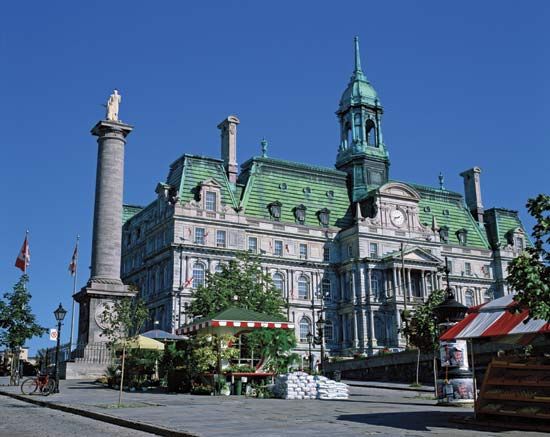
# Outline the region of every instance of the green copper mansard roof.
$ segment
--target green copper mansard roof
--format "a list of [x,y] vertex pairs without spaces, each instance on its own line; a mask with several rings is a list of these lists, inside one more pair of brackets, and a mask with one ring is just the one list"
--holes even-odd
[[460,245],[457,232],[462,229],[467,230],[466,247],[472,247],[488,249],[489,247],[485,230],[474,219],[470,212],[465,205],[462,195],[458,193],[446,190],[415,184],[407,183],[412,187],[420,194],[421,198],[419,205],[419,214],[420,222],[429,227],[432,225],[433,218],[434,216],[438,227],[448,226],[448,244]]
[[308,165],[276,159],[260,157],[256,157],[244,162],[237,184],[243,187],[240,205],[245,215],[271,220],[268,204],[279,201],[282,205],[280,223],[296,223],[294,212],[296,207],[303,205],[306,209],[304,226],[320,226],[317,213],[326,207],[330,212],[330,226],[345,227],[351,223],[352,219],[346,183],[346,173],[333,169]]
[[364,104],[372,106],[379,106],[380,104],[377,93],[361,69],[361,63],[359,49],[359,42],[358,37],[355,37],[355,67],[346,89],[341,97],[339,111],[345,111],[350,106]]
[[519,228],[523,231],[526,237],[526,245],[531,247],[531,243],[527,234],[518,216],[518,212],[516,211],[500,208],[492,208],[485,211],[485,216],[489,240],[493,248],[495,248],[506,245],[510,243],[510,234]]
[[144,207],[135,205],[123,205],[122,223],[124,226],[124,224],[138,213],[144,209]]
[[186,203],[196,197],[201,183],[210,180],[220,186],[221,202],[232,208],[237,208],[237,202],[223,166],[223,161],[217,159],[187,154],[185,154],[171,164],[166,183],[178,189],[179,201],[182,203]]

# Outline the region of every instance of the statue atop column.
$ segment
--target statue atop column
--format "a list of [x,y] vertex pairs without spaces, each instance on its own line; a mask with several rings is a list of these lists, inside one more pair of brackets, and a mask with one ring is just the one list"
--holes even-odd
[[113,93],[110,95],[106,105],[106,119],[110,121],[118,121],[119,105],[121,101],[121,95],[119,94],[117,89],[114,89]]

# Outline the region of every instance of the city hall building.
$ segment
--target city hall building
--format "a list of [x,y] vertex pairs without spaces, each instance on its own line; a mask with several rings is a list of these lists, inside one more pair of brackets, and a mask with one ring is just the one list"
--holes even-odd
[[[124,205],[121,278],[125,284],[135,284],[150,310],[150,326],[173,332],[190,320],[187,310],[195,289],[205,282],[207,272],[214,273],[240,250],[259,255],[262,264],[289,305],[288,319],[295,323],[300,352],[308,349],[306,334],[315,331],[314,324],[322,312],[326,320],[325,341],[327,352],[333,355],[349,355],[356,352],[375,353],[380,349],[404,346],[404,341],[400,334],[402,310],[421,304],[434,289],[445,287],[443,268],[446,257],[450,271],[450,283],[458,300],[469,307],[509,293],[505,280],[507,265],[529,242],[516,211],[483,207],[479,168],[475,167],[460,173],[464,180],[464,194],[445,189],[441,175],[439,186],[431,187],[390,178],[388,148],[383,136],[383,109],[377,93],[362,71],[357,38],[355,44],[355,68],[337,108],[340,137],[334,169],[278,159],[267,155],[267,143],[262,142],[262,154],[245,160],[238,168],[237,151],[238,117],[229,116],[217,126],[221,133],[221,154],[219,158],[184,154],[170,164],[165,181],[156,185],[156,197],[146,206]],[[323,151],[330,154],[333,146],[326,144]]]

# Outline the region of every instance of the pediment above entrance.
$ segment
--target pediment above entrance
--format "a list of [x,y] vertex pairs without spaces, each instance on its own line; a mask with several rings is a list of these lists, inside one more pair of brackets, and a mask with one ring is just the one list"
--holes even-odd
[[[442,260],[428,251],[422,248],[418,247],[406,249],[403,257],[406,263],[408,260],[409,262],[420,263],[438,264],[442,263]],[[387,255],[385,258],[394,260],[401,261],[401,251],[396,251]]]

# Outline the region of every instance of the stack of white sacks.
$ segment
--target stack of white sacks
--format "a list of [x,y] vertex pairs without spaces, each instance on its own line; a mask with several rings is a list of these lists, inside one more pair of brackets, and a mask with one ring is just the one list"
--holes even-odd
[[303,372],[294,372],[278,376],[273,387],[273,392],[275,396],[285,399],[347,399],[349,396],[349,389],[346,384],[333,381],[323,376],[313,376]]

